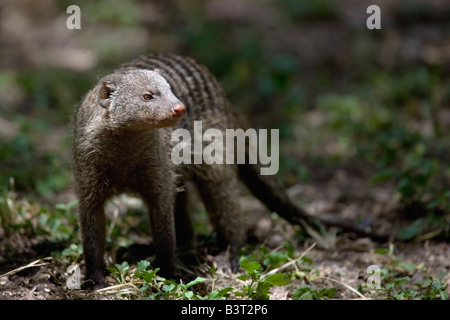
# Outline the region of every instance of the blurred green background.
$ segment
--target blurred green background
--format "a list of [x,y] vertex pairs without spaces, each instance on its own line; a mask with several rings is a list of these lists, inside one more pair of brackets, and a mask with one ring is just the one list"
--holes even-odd
[[[393,184],[401,211],[411,218],[439,221],[441,234],[448,238],[450,207],[450,8],[447,1],[406,0],[378,1],[296,0],[260,0],[128,1],[108,0],[94,1],[10,0],[0,3],[0,188],[5,192],[12,189],[51,203],[71,200],[70,177],[70,116],[82,97],[98,80],[123,62],[149,52],[171,52],[191,56],[209,68],[223,86],[230,100],[246,114],[255,128],[279,128],[281,135],[281,166],[279,176],[287,187],[302,184],[319,188],[337,169],[345,167],[348,173],[364,177],[368,184]],[[368,30],[366,7],[375,3],[381,7],[381,30]],[[66,8],[73,3],[81,8],[81,30],[68,30]]]

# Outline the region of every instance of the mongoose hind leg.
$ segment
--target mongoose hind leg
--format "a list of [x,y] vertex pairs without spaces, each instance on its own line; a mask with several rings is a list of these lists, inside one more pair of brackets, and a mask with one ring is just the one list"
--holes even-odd
[[237,174],[232,166],[223,165],[221,166],[209,167],[205,175],[200,175],[196,177],[195,182],[205,207],[209,214],[217,235],[219,242],[220,249],[224,250],[228,250],[228,263],[232,272],[236,271],[238,267],[238,251],[245,241],[245,231],[241,216],[239,200],[239,191]]

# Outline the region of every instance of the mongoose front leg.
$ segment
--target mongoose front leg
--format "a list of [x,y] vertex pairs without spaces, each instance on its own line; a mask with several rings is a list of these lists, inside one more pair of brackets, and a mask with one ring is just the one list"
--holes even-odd
[[174,203],[175,199],[174,188],[172,185],[172,180],[170,176],[163,177],[158,175],[156,170],[151,170],[153,177],[144,182],[141,194],[146,204],[148,209],[156,257],[155,261],[155,265],[160,268],[159,274],[168,278],[174,276],[175,272],[175,257],[176,241],[174,215]]
[[80,199],[79,210],[79,221],[81,232],[83,251],[86,266],[85,277],[87,287],[101,288],[106,286],[107,282],[105,276],[105,264],[104,260],[105,242],[106,233],[105,228],[105,216],[103,206],[104,201],[95,201],[93,205],[90,205],[86,199]]
[[199,263],[198,251],[196,250],[195,235],[193,227],[188,210],[188,186],[183,184],[184,185],[179,185],[178,192],[176,192],[175,211],[175,216],[174,214],[175,222],[176,240],[177,248],[177,258],[185,265],[195,265]]
[[189,215],[187,207],[187,190],[186,190],[176,192],[175,209],[175,223],[177,246],[178,249],[189,249],[192,242],[194,238],[194,232],[192,224]]
[[150,220],[156,257],[155,262],[156,267],[160,267],[160,275],[169,278],[175,275],[175,248],[176,244],[175,233],[175,229],[173,215],[173,206],[168,205],[166,206],[156,205],[152,203],[148,206],[149,210]]

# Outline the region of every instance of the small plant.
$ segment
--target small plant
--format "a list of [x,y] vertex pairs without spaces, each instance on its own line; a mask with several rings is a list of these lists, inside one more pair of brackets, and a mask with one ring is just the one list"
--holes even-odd
[[419,282],[411,285],[411,277],[407,276],[398,278],[391,278],[393,275],[389,272],[385,277],[386,285],[380,289],[387,295],[386,299],[395,300],[447,300],[448,298],[447,284],[443,280],[444,275],[440,275],[437,280],[430,276]]
[[[194,293],[190,288],[207,280],[201,277],[197,277],[196,279],[185,284],[166,279],[157,275],[159,268],[149,270],[150,262],[143,260],[138,263],[136,268],[131,271],[129,264],[125,261],[121,264],[117,264],[113,267],[109,267],[108,269],[113,277],[117,280],[119,284],[131,284],[136,290],[131,296],[132,298],[136,298],[155,300],[203,300],[203,297]],[[130,290],[125,292],[129,294]]]
[[401,196],[401,200],[406,209],[411,208],[415,205],[420,205],[424,211],[437,211],[446,212],[450,211],[450,192],[445,190],[444,186],[441,185],[443,178],[450,177],[450,172],[447,166],[442,163],[438,160],[426,156],[426,147],[423,143],[419,143],[414,146],[411,152],[403,156],[397,169],[390,165],[386,167],[382,167],[379,173],[373,178],[373,182],[378,182],[390,179],[396,182],[397,189]]
[[[407,216],[412,219],[423,218],[401,232],[399,237],[404,240],[410,240],[417,236],[426,234],[428,238],[439,236],[448,237],[450,231],[448,222],[450,210],[450,171],[445,154],[439,143],[432,144],[430,138],[422,135],[412,128],[407,112],[395,113],[391,111],[399,106],[391,105],[380,107],[374,107],[374,103],[355,95],[334,95],[330,94],[319,97],[317,101],[317,109],[324,113],[319,133],[324,136],[327,131],[329,135],[321,138],[327,141],[333,141],[333,156],[343,159],[359,158],[377,170],[369,182],[373,183],[389,182],[393,184],[400,198],[399,208]],[[424,114],[431,113],[425,102],[422,107]],[[424,115],[426,121],[431,121]],[[322,128],[327,127],[328,131]]]
[[292,299],[295,300],[323,300],[327,298],[333,298],[335,297],[337,292],[337,288],[329,288],[327,287],[318,289],[314,289],[307,285],[305,285],[294,290],[292,294]]
[[434,279],[430,276],[420,283],[416,283],[415,286],[417,286],[419,293],[419,299],[429,300],[439,298],[442,300],[448,300],[449,294],[447,290],[448,286],[444,281],[445,274],[439,274],[438,279]]
[[[225,300],[231,298],[255,300],[268,300],[272,294],[271,289],[275,286],[285,286],[289,284],[291,278],[295,278],[298,273],[297,263],[301,260],[304,261],[306,253],[296,259],[290,259],[282,265],[269,271],[263,269],[262,265],[258,262],[249,260],[248,258],[242,258],[240,264],[245,273],[233,278],[242,281],[242,286],[226,286],[219,289],[216,288],[218,281],[224,280],[222,275],[217,272],[218,268],[212,266],[209,270],[211,277],[207,279],[202,277],[198,277],[186,284],[163,278],[157,274],[159,269],[150,269],[150,262],[144,260],[139,262],[136,267],[131,267],[126,261],[108,268],[113,278],[119,283],[115,286],[118,290],[110,292],[111,294],[118,295],[125,295],[129,298],[134,299],[167,300]],[[293,273],[287,274],[279,271],[294,267]],[[327,293],[320,291],[317,296],[324,297]]]
[[239,276],[238,275],[238,279],[244,281],[249,281],[249,283],[244,285],[241,292],[235,292],[235,296],[240,297],[245,297],[252,300],[268,300],[271,293],[270,289],[275,286],[283,286],[289,284],[289,276],[283,273],[276,273],[265,276],[260,272],[261,266],[257,261],[250,261],[244,258],[240,264],[242,268],[246,271],[246,274]]
[[[380,270],[381,282],[380,288],[375,291],[371,291],[372,296],[376,298],[392,300],[448,300],[448,293],[447,289],[448,285],[445,280],[446,274],[439,274],[436,279],[431,276],[425,274],[423,280],[412,283],[413,276],[418,272],[426,272],[426,267],[422,264],[417,265],[410,262],[403,261],[394,255],[393,246],[389,250],[383,249],[376,249],[375,253],[389,255],[390,261],[388,265]],[[366,290],[366,288],[361,288],[360,292]]]
[[111,274],[120,284],[124,284],[126,279],[127,271],[128,271],[130,267],[128,263],[125,261],[121,263],[123,264],[115,264],[115,267],[109,267],[107,268],[108,270]]
[[60,242],[72,239],[77,232],[73,232],[77,229],[77,217],[74,211],[77,203],[77,201],[73,201],[66,204],[58,204],[55,206],[55,210],[48,210],[47,208],[41,207],[39,215],[37,218],[38,223],[35,229],[35,234],[47,235],[55,242]]
[[[246,282],[241,289],[234,288],[230,286],[225,287],[219,290],[215,289],[216,276],[217,268],[211,268],[210,272],[213,277],[211,281],[212,285],[209,293],[200,294],[192,289],[197,285],[204,284],[209,280],[205,278],[199,277],[185,284],[166,279],[157,275],[159,268],[152,270],[149,262],[144,260],[139,262],[136,267],[132,269],[126,261],[109,268],[108,269],[120,286],[128,285],[125,291],[119,290],[113,294],[127,295],[131,298],[147,299],[154,300],[224,300],[230,298],[232,293],[237,298],[245,298],[255,300],[268,300],[271,293],[270,289],[275,286],[283,286],[289,284],[289,276],[283,273],[264,274],[260,271],[261,266],[258,262],[250,261],[245,259],[241,262],[241,266],[246,272],[246,274],[236,277],[240,280]],[[132,291],[129,286],[132,286]]]
[[218,270],[216,267],[210,267],[209,271],[212,277],[212,283],[211,287],[212,287],[207,299],[210,300],[225,300],[229,298],[234,288],[229,286],[223,288],[219,290],[215,290],[215,286],[217,279],[216,275]]
[[389,180],[394,181],[398,192],[404,213],[412,218],[417,219],[399,232],[399,237],[404,240],[409,240],[425,232],[432,230],[431,236],[435,236],[441,234],[445,236],[450,233],[448,221],[450,209],[450,192],[447,188],[444,181],[450,179],[450,171],[447,166],[436,159],[426,156],[427,149],[423,143],[419,143],[414,146],[411,152],[405,155],[402,159],[397,161],[397,165],[392,164],[382,167],[379,172],[372,180],[372,182],[379,182]]
[[271,269],[279,266],[285,263],[294,258],[294,250],[292,245],[288,242],[284,242],[280,248],[276,250],[271,249],[266,246],[259,246],[256,248],[250,246],[246,248],[248,253],[245,257],[249,260],[259,261],[263,267],[267,269]]
[[[70,169],[66,160],[60,156],[41,150],[37,147],[37,143],[30,138],[33,135],[37,135],[35,131],[39,131],[41,129],[34,128],[30,129],[25,127],[31,126],[32,120],[30,124],[22,123],[22,132],[10,139],[1,139],[0,144],[0,182],[1,185],[7,185],[11,179],[14,179],[15,188],[19,191],[32,191],[40,195],[47,195],[51,192],[61,190],[67,187],[70,182]],[[24,122],[20,119],[19,122]],[[37,127],[38,125],[32,124]]]
[[66,248],[61,251],[56,251],[52,253],[52,256],[55,257],[59,258],[66,263],[78,261],[80,258],[83,252],[82,246],[80,244],[76,244],[72,243]]
[[17,232],[32,235],[39,235],[48,237],[51,241],[56,242],[66,241],[75,237],[76,233],[74,232],[77,227],[76,218],[74,211],[76,203],[75,201],[64,204],[57,204],[53,210],[49,208],[20,198],[17,192],[0,187],[0,226],[6,234]]

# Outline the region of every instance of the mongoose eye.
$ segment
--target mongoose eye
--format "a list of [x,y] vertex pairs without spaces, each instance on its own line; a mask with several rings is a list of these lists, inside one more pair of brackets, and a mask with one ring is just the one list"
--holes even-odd
[[144,94],[143,96],[144,100],[147,100],[148,101],[153,99],[155,97],[151,94]]

